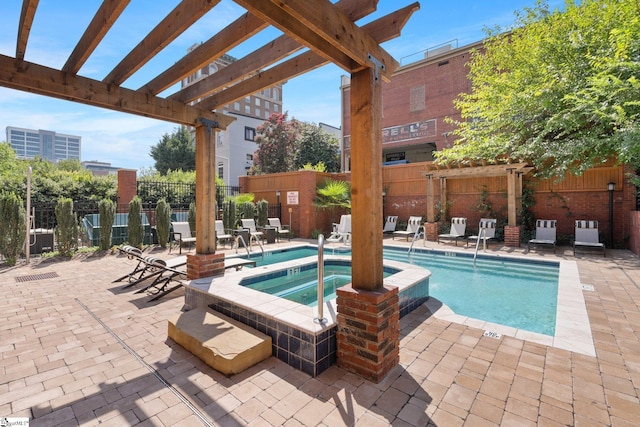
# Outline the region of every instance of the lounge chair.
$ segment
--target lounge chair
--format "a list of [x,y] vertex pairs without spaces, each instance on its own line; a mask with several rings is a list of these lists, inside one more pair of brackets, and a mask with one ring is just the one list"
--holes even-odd
[[528,240],[528,250],[530,250],[531,245],[552,245],[554,253],[556,252],[556,227],[557,225],[556,220],[536,220],[536,231],[535,238]]
[[598,221],[594,220],[575,220],[575,238],[573,244],[573,253],[576,254],[576,247],[597,248],[601,248],[603,252],[603,256],[606,256],[605,245],[599,242]]
[[329,237],[328,236],[325,241],[335,243],[342,241],[346,244],[350,244],[351,240],[351,215],[342,215],[341,219],[339,224],[334,224],[334,230]]
[[126,245],[121,248],[118,248],[118,251],[122,254],[126,256],[130,259],[137,261],[137,264],[132,271],[124,275],[113,281],[115,283],[123,280],[128,277],[129,281],[135,280],[136,275],[138,275],[143,272],[146,266],[143,255],[141,250],[135,247],[128,245]]
[[441,240],[447,240],[449,241],[454,240],[457,247],[457,240],[460,238],[464,238],[466,234],[466,227],[467,219],[460,217],[454,217],[451,221],[451,225],[450,232],[445,234],[439,234],[437,240],[438,245]]
[[124,278],[128,278],[129,283],[121,288],[126,289],[134,286],[152,278],[156,278],[162,274],[165,267],[176,269],[185,265],[187,261],[186,256],[181,255],[168,260],[164,260],[153,256],[148,256],[141,259],[135,271],[119,278],[113,281],[114,283],[123,280]]
[[401,236],[406,237],[407,242],[410,236],[414,236],[419,233],[423,226],[422,216],[410,216],[407,225],[406,230],[402,230],[394,231],[392,235],[392,239],[395,239],[395,236]]
[[278,218],[268,218],[268,222],[269,226],[275,228],[276,230],[276,235],[278,239],[278,241],[280,240],[280,236],[287,236],[290,242],[291,236],[290,232],[291,234],[290,226],[288,225],[282,225],[280,219]]
[[393,233],[396,229],[397,224],[398,216],[387,216],[383,231],[384,234],[389,233]]
[[264,233],[257,230],[256,225],[254,219],[241,219],[242,228],[248,230],[250,235],[249,244],[250,245],[251,240],[254,239],[260,244],[260,240],[264,240]]
[[[174,258],[170,260],[154,259],[151,264],[154,273],[145,279],[154,276],[154,281],[133,293],[137,293],[149,292],[154,295],[148,302],[154,301],[178,289],[183,286],[182,282],[178,279],[182,276],[186,276],[186,269],[182,267],[186,264],[186,256],[184,256],[184,264],[177,263]],[[172,282],[178,282],[174,286],[169,287]],[[127,287],[134,285],[130,284]]]
[[[196,242],[196,238],[192,236],[191,230],[188,222],[171,222],[172,230],[173,240],[176,241],[179,247],[179,253],[181,254],[182,245],[185,243],[191,244]],[[171,245],[169,249],[169,252],[171,252]]]
[[227,241],[233,241],[234,236],[230,233],[229,234],[229,230],[225,230],[224,225],[222,220],[215,220],[215,228],[216,238],[218,242],[223,244],[225,246]]
[[467,248],[470,241],[476,241],[480,240],[483,241],[483,247],[486,247],[488,240],[495,240],[495,235],[497,219],[481,218],[479,224],[479,228],[478,235],[472,235],[467,238]]

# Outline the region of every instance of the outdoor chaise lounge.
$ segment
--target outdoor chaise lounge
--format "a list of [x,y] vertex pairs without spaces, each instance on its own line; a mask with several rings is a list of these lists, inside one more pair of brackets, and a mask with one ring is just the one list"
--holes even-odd
[[552,245],[554,253],[556,252],[556,220],[540,220],[540,219],[536,221],[536,231],[535,238],[528,240],[528,250],[530,250],[531,245]]
[[467,238],[467,248],[470,241],[475,241],[476,245],[480,239],[483,243],[483,247],[486,247],[488,240],[495,240],[495,235],[497,219],[481,218],[479,224],[479,228],[478,235],[472,235]]
[[[174,241],[176,241],[179,247],[179,253],[181,254],[182,245],[185,243],[191,244],[196,242],[196,238],[192,236],[191,230],[188,222],[172,222],[172,233]],[[171,250],[171,245],[169,249],[169,253]]]
[[576,254],[576,247],[595,248],[601,248],[604,256],[606,256],[605,245],[599,242],[598,220],[575,220],[575,239],[573,243],[573,253]]
[[164,267],[173,268],[178,268],[186,265],[187,260],[185,256],[181,255],[168,260],[164,260],[153,256],[149,256],[139,259],[138,264],[133,271],[113,281],[115,283],[127,279],[129,283],[122,287],[123,290],[134,286],[152,278],[157,278],[157,276],[161,275]]
[[269,226],[275,228],[276,230],[276,235],[278,239],[278,241],[280,240],[280,236],[286,236],[290,241],[291,237],[291,233],[290,226],[288,225],[282,225],[280,219],[278,218],[268,218],[268,222]]
[[408,221],[407,225],[406,230],[402,230],[394,231],[392,235],[392,239],[395,239],[396,236],[406,237],[407,242],[410,236],[415,236],[418,232],[419,234],[422,227],[423,227],[422,222],[422,216],[411,216]]
[[457,247],[457,240],[460,238],[464,238],[466,234],[466,227],[467,219],[460,217],[454,217],[451,221],[451,227],[449,233],[441,234],[438,235],[437,242],[439,244],[441,240],[454,241]]
[[350,244],[351,238],[351,215],[342,215],[339,224],[334,224],[334,230],[331,234],[325,241],[335,243],[342,241],[346,244]]
[[224,225],[222,220],[215,220],[215,228],[216,238],[218,242],[219,243],[223,243],[221,244],[225,245],[227,241],[233,241],[234,236],[230,233],[229,234],[229,230],[225,230]]
[[393,233],[396,229],[397,224],[398,216],[388,216],[387,215],[385,224],[383,229],[383,233]]

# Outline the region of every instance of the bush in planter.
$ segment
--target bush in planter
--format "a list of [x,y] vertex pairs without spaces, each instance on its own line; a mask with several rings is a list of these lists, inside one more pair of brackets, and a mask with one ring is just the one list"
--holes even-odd
[[256,205],[257,217],[257,227],[264,227],[267,225],[268,217],[268,210],[269,206],[267,200],[261,199],[263,200],[258,201]]
[[78,230],[79,230],[77,217],[73,209],[73,200],[69,198],[60,198],[57,203],[55,210],[57,225],[55,229],[55,237],[56,239],[58,252],[63,256],[71,256],[78,246]]
[[111,247],[112,233],[112,227],[114,222],[116,207],[113,201],[109,199],[104,199],[100,201],[98,206],[100,218],[100,241],[99,246],[101,250],[107,250]]
[[169,235],[171,216],[171,208],[164,198],[162,198],[157,202],[156,211],[156,231],[158,243],[162,248],[166,247],[169,239]]
[[128,221],[128,237],[130,245],[138,248],[142,248],[144,234],[144,230],[142,222],[142,208],[141,199],[136,195],[129,204]]
[[7,265],[15,265],[19,255],[22,251],[25,239],[26,228],[25,221],[26,216],[22,201],[16,194],[12,193],[0,194],[0,253],[5,259]]

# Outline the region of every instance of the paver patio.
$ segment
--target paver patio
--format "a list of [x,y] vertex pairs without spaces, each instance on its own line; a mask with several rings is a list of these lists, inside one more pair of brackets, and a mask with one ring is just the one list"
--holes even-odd
[[[175,292],[154,303],[147,303],[148,295],[124,291],[110,281],[132,268],[132,262],[122,255],[90,256],[69,261],[45,262],[0,270],[0,417],[29,417],[31,426],[114,425],[182,426],[205,425],[240,426],[446,426],[566,426],[640,426],[640,258],[628,251],[609,250],[605,259],[599,254],[581,254],[574,258],[570,248],[559,248],[558,255],[540,251],[544,259],[576,259],[582,283],[595,288],[583,291],[596,352],[592,357],[503,335],[500,339],[483,336],[484,330],[439,319],[423,306],[401,320],[400,364],[379,384],[370,383],[335,366],[313,379],[272,357],[238,375],[224,377],[167,338],[167,320],[183,307],[183,290]],[[496,248],[497,253],[525,252],[506,248]],[[169,258],[166,251],[153,253]]]

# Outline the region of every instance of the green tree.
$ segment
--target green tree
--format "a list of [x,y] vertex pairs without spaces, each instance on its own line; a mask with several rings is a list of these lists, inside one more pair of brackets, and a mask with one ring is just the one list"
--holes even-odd
[[25,239],[26,226],[25,221],[25,210],[21,199],[13,193],[0,193],[0,253],[5,259],[6,265],[15,265],[18,257],[22,251]]
[[152,146],[150,155],[155,161],[155,168],[160,174],[164,175],[170,170],[174,170],[191,171],[195,170],[195,143],[191,133],[186,126],[181,126],[170,134],[164,134],[158,144]]
[[103,199],[98,203],[100,228],[100,239],[99,246],[101,250],[107,250],[110,248],[112,239],[112,227],[114,222],[116,210],[116,205],[111,199]]
[[256,141],[258,144],[258,149],[254,155],[254,164],[253,171],[256,173],[271,173],[284,172],[296,170],[295,161],[296,154],[299,149],[299,140],[300,124],[296,119],[287,120],[287,113],[281,114],[273,113],[263,125],[257,128]]
[[335,213],[338,208],[350,210],[351,209],[350,192],[350,186],[348,182],[339,180],[327,179],[323,184],[318,186],[316,197],[314,203],[317,207],[330,210],[330,213],[332,222],[336,222]]
[[71,256],[78,246],[78,221],[73,209],[73,199],[61,197],[58,201],[55,210],[57,225],[55,229],[55,236],[59,253],[63,256]]
[[340,166],[339,142],[337,138],[323,130],[318,125],[312,124],[305,124],[301,126],[301,131],[298,144],[299,150],[296,155],[294,167],[298,169],[304,168],[306,164],[317,165],[323,162],[325,172],[340,172]]
[[165,199],[161,199],[157,202],[156,211],[156,227],[158,243],[162,248],[166,248],[169,237],[170,226],[171,220],[171,206],[167,203]]
[[564,176],[566,171],[579,173],[611,157],[636,166],[640,165],[640,16],[640,3],[636,0],[583,0],[579,6],[572,1],[566,1],[565,12],[550,12],[545,1],[539,1],[535,8],[525,10],[517,15],[516,28],[508,33],[499,28],[490,32],[483,49],[475,51],[471,56],[469,76],[472,88],[470,93],[460,95],[455,104],[461,113],[462,121],[456,122],[458,139],[454,147],[435,153],[439,162],[505,158],[532,162],[543,176]]
[[140,197],[136,196],[129,202],[128,219],[128,239],[130,245],[138,248],[142,248],[144,234],[144,230],[142,222],[142,206]]

